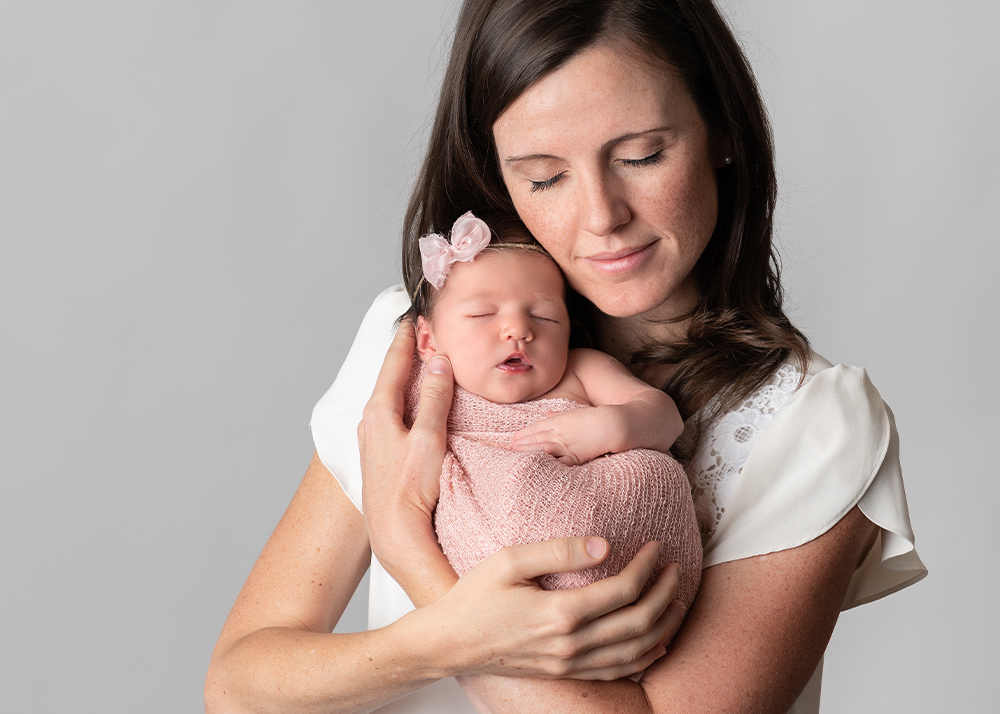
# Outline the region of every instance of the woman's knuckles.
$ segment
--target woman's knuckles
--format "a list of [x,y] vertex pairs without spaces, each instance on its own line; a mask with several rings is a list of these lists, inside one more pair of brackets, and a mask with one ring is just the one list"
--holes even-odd
[[628,639],[641,637],[647,634],[656,626],[657,622],[649,617],[648,615],[637,613],[637,617],[630,622],[628,630]]
[[582,623],[581,617],[573,611],[567,608],[557,600],[551,600],[540,610],[546,631],[558,639],[572,635],[578,631]]
[[564,656],[556,653],[555,659],[549,661],[546,670],[553,678],[565,678],[569,676],[574,672],[574,668],[569,660],[573,655]]
[[619,602],[619,608],[633,603],[640,598],[641,587],[641,583],[634,579],[627,579],[623,581],[622,586],[618,594]]
[[[578,557],[578,548],[575,547],[574,539],[565,538],[548,541],[548,555],[551,559],[552,563],[560,569],[559,572],[572,569],[582,559]],[[588,556],[586,564],[590,564]]]

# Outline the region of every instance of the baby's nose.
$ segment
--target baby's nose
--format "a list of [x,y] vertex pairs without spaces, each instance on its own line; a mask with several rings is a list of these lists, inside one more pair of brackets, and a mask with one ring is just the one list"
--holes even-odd
[[529,321],[525,319],[512,319],[506,323],[503,332],[503,339],[521,341],[530,341],[533,337],[530,326]]

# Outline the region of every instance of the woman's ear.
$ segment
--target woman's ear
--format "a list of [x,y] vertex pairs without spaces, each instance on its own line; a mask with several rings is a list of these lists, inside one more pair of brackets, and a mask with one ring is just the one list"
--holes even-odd
[[416,350],[422,362],[426,362],[436,354],[436,350],[433,335],[429,321],[422,316],[418,316],[416,327]]
[[714,164],[716,169],[721,169],[733,163],[734,158],[732,154],[731,142],[726,136],[717,141],[714,150]]

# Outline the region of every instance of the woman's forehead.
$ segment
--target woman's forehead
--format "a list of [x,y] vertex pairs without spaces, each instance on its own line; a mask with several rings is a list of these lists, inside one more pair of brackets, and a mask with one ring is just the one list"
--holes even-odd
[[637,60],[634,52],[623,52],[607,46],[597,46],[585,51],[527,89],[494,123],[494,135],[503,161],[548,154],[553,149],[583,141],[600,146],[611,140],[650,131],[688,120],[696,108],[679,73],[658,62]]

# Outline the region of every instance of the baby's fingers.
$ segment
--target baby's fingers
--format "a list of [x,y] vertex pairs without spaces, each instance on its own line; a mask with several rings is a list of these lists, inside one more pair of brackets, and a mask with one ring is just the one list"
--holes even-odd
[[540,420],[524,427],[515,432],[512,437],[512,443],[535,443],[538,439],[538,435],[549,430],[548,426],[545,424],[545,420]]
[[[537,429],[533,431],[525,433],[525,429],[515,433],[511,442],[511,448],[515,450],[538,450],[536,446],[552,442],[553,432],[547,429]],[[514,447],[530,447],[523,449]]]
[[[563,445],[556,442],[540,440],[536,442],[511,444],[511,451],[522,453],[536,451],[542,451],[554,457],[562,459],[559,457],[571,456]],[[577,463],[573,459],[572,464]]]

